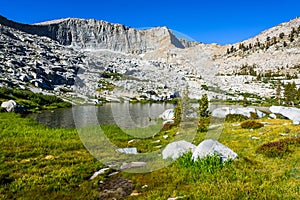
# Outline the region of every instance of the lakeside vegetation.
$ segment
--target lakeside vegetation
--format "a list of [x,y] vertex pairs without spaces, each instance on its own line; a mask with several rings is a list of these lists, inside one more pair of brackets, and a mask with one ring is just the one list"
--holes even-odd
[[62,108],[71,107],[72,105],[71,103],[63,101],[61,98],[57,97],[54,95],[47,95],[40,93],[35,93],[31,91],[26,89],[16,88],[0,87],[0,103],[6,101],[10,100],[14,100],[15,102],[21,106],[28,112],[34,112],[38,110],[54,109],[58,108]]
[[[239,155],[237,159],[224,165],[219,163],[217,158],[211,158],[201,163],[192,163],[190,154],[186,154],[167,167],[150,173],[140,174],[134,174],[122,172],[115,176],[121,177],[131,180],[135,186],[134,196],[128,196],[127,199],[166,199],[172,197],[180,197],[184,199],[250,199],[297,199],[300,195],[300,155],[299,126],[291,125],[290,120],[280,119],[270,119],[264,118],[253,120],[265,124],[262,128],[252,129],[243,128],[235,122],[225,122],[223,130],[219,141],[233,150]],[[13,113],[0,113],[0,151],[1,157],[0,172],[0,199],[31,199],[35,198],[52,199],[95,199],[99,198],[100,181],[108,181],[115,178],[105,174],[92,180],[88,180],[94,172],[104,167],[102,163],[96,160],[84,147],[75,129],[53,129],[42,126],[31,119],[23,118]],[[134,138],[123,133],[114,126],[108,125],[102,128],[113,143],[120,147],[137,147],[139,152],[147,152],[152,151],[159,145],[162,149],[176,134],[177,126],[170,127],[153,137],[143,140],[137,140],[130,144],[127,143]],[[206,133],[198,132],[192,142],[197,145],[206,138]],[[160,144],[151,142],[161,140]],[[169,138],[163,138],[166,134]]]

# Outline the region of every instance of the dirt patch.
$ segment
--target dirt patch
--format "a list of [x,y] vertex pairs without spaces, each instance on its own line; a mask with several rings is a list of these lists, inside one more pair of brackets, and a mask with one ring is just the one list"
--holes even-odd
[[100,184],[100,190],[99,199],[104,200],[108,200],[115,199],[119,200],[124,199],[131,194],[134,189],[134,184],[133,186],[132,181],[119,176],[115,176],[117,177],[113,177],[108,180],[107,181]]

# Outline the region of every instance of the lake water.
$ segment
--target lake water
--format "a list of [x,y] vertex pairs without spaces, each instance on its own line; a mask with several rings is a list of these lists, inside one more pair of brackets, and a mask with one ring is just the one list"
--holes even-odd
[[115,103],[109,103],[102,106],[74,106],[71,108],[58,109],[50,111],[44,111],[40,113],[34,113],[27,116],[36,120],[40,123],[49,127],[55,127],[72,128],[80,126],[103,124],[116,124],[122,127],[130,128],[131,127],[143,127],[155,124],[157,118],[161,114],[167,109],[174,108],[174,104],[159,103],[145,104]]
[[[36,120],[40,123],[49,127],[55,127],[72,128],[90,125],[115,124],[121,127],[127,128],[136,127],[145,127],[151,125],[156,124],[159,115],[163,113],[167,109],[174,108],[174,104],[158,103],[144,104],[136,103],[138,104],[122,103],[109,103],[102,106],[74,106],[71,108],[58,109],[50,111],[44,111],[40,113],[34,113],[27,116]],[[220,104],[210,104],[209,110],[211,111],[219,107],[229,106],[228,105]],[[243,107],[238,105],[229,105],[232,107]],[[266,109],[262,107],[258,108]]]

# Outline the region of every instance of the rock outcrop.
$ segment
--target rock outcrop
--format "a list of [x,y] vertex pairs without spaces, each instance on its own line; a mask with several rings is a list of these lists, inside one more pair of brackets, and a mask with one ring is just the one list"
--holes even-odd
[[64,86],[66,87],[74,85],[75,79],[80,66],[82,66],[84,57],[81,52],[75,52],[72,48],[67,48],[50,39],[43,37],[34,36],[0,24],[0,80],[3,84],[20,86],[29,84],[42,89],[52,90],[57,86]]
[[13,100],[10,100],[6,102],[2,102],[1,107],[5,109],[7,112],[14,112],[17,108],[18,107],[17,103]]
[[167,120],[173,120],[174,118],[174,109],[168,109],[166,110],[158,117],[166,121]]
[[229,114],[240,114],[245,116],[249,118],[251,117],[251,113],[255,114],[259,118],[261,118],[265,116],[265,114],[257,109],[255,108],[249,107],[241,108],[243,107],[238,108],[230,107],[220,107],[222,108],[217,108],[212,111],[212,115],[213,117],[224,118]]
[[187,142],[188,141],[180,140],[182,141],[173,142],[168,144],[165,148],[162,153],[163,159],[165,159],[170,158],[174,160],[178,158],[182,155],[190,151],[193,152],[193,150],[197,147],[191,143]]
[[[138,30],[118,24],[112,24],[105,21],[77,19],[70,18],[30,25],[17,23],[0,16],[0,85],[29,87],[49,92],[56,91],[55,95],[61,95],[60,91],[72,91],[68,99],[76,95],[83,96],[84,100],[92,98],[113,101],[136,99],[166,100],[178,97],[178,93],[188,85],[191,98],[200,98],[205,92],[211,99],[242,100],[242,93],[254,94],[255,98],[259,100],[263,97],[274,97],[276,93],[273,83],[276,79],[272,77],[284,79],[286,74],[292,75],[291,80],[283,80],[283,82],[290,82],[295,81],[299,86],[300,80],[297,76],[300,72],[299,61],[300,43],[300,19],[298,18],[270,29],[252,39],[231,46],[223,46],[215,44],[205,44],[178,39],[167,27],[160,27],[143,30]],[[270,76],[270,80],[260,80],[258,76],[263,77],[266,73]],[[291,37],[291,28],[294,32]]]
[[198,159],[202,159],[208,156],[212,156],[215,155],[220,156],[220,157],[222,160],[224,162],[230,159],[233,160],[238,156],[236,153],[226,146],[222,144],[217,141],[211,139],[207,139],[202,142],[194,149],[192,158],[194,161]]
[[300,124],[300,109],[298,108],[287,107],[279,106],[272,106],[269,108],[271,112],[276,114],[280,114],[284,116],[293,121],[293,124],[296,125]]
[[58,42],[63,45],[87,49],[107,49],[120,52],[141,54],[142,53],[158,49],[164,47],[168,47],[171,45],[178,48],[186,48],[177,37],[173,35],[172,31],[165,27],[160,27],[143,30],[139,30],[132,28],[130,28],[120,24],[113,24],[103,21],[91,19],[87,20],[83,19],[70,18],[45,22],[32,25],[21,24],[10,21],[3,17],[0,17],[0,23],[5,25],[25,32],[31,34],[48,37]]

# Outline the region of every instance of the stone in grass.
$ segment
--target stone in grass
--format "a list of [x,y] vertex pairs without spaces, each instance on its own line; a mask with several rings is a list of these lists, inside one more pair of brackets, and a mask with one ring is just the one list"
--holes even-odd
[[230,159],[234,160],[238,155],[236,153],[226,146],[222,144],[217,141],[211,139],[207,139],[202,142],[194,149],[193,153],[192,158],[194,161],[198,159],[202,159],[208,156],[219,155],[222,160],[222,162],[224,162]]
[[17,103],[13,100],[8,100],[10,101],[3,102],[1,105],[1,107],[6,109],[7,112],[14,112],[17,107]]
[[133,168],[137,168],[146,166],[148,164],[145,162],[132,162],[128,163],[124,162],[120,168],[120,170],[130,169]]
[[171,142],[173,143],[168,144],[162,152],[163,158],[164,159],[170,158],[175,159],[179,158],[181,155],[186,153],[190,151],[193,151],[196,147],[196,146],[184,140],[180,140],[182,141]]
[[90,180],[91,180],[102,174],[106,173],[106,171],[107,171],[111,168],[104,168],[102,169],[101,169],[93,174],[90,178]]
[[133,147],[135,148],[122,148],[116,149],[117,152],[125,154],[138,154],[137,149],[138,148]]
[[275,114],[273,113],[272,113],[268,116],[272,119],[276,119],[277,118]]

